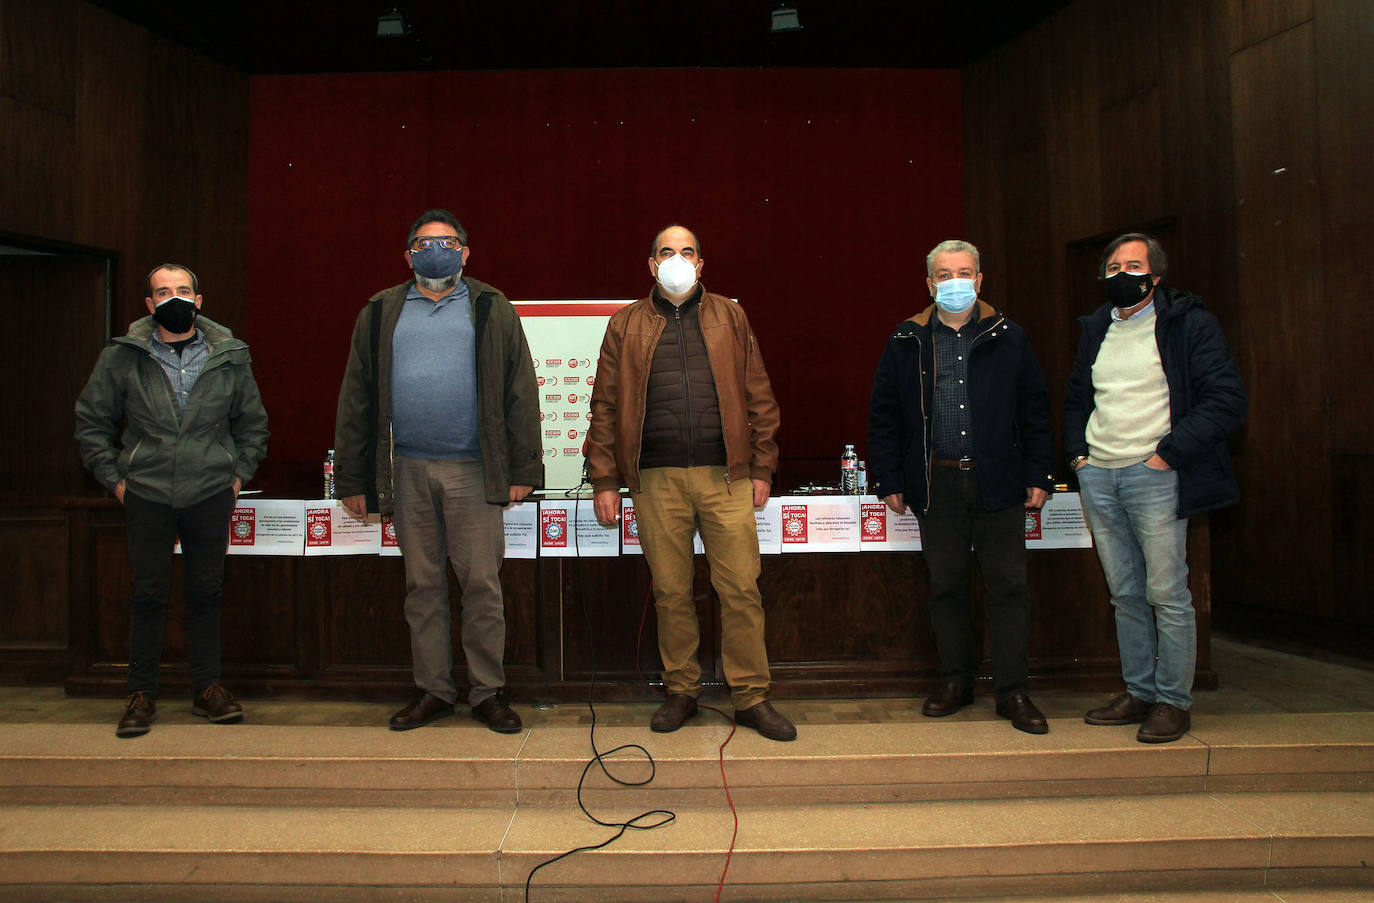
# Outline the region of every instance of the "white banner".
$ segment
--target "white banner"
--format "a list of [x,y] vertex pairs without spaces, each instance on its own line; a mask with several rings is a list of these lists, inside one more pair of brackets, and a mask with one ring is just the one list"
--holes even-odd
[[240,497],[231,516],[228,555],[302,556],[305,536],[304,503],[298,500],[251,499]]

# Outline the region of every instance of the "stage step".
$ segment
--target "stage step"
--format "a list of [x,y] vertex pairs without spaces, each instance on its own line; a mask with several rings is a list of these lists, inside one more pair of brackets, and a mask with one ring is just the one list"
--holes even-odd
[[[1362,886],[1339,903],[1374,899],[1374,714],[1210,715],[1179,743],[1151,747],[1134,741],[1134,728],[1099,728],[1055,718],[1049,736],[1021,735],[1003,721],[804,725],[796,743],[776,744],[741,730],[726,748],[727,773],[739,813],[739,833],[722,901],[811,901],[979,899],[1130,903],[1129,890],[1165,887],[1189,892],[1178,903],[1270,901],[1316,903],[1313,896],[1250,897],[1264,888]],[[308,901],[441,900],[520,901],[531,868],[555,854],[612,836],[578,812],[574,789],[591,750],[586,728],[542,725],[505,737],[458,718],[397,734],[381,728],[164,724],[142,739],[117,740],[109,724],[6,724],[0,731],[0,900]],[[712,899],[734,825],[721,788],[717,749],[729,730],[720,719],[700,717],[673,735],[626,727],[597,729],[598,749],[640,742],[655,755],[657,776],[649,788],[615,788],[594,768],[582,800],[604,821],[619,821],[647,808],[671,809],[676,820],[654,831],[631,831],[607,849],[574,855],[535,874],[532,901],[626,902]],[[635,781],[648,773],[643,760],[616,755],[612,769]]]
[[[1237,791],[1374,790],[1374,712],[1338,714],[1224,715],[1210,716],[1176,744],[1138,744],[1134,727],[1092,727],[1077,719],[1056,719],[1048,736],[1027,735],[1000,721],[806,725],[795,743],[775,744],[748,730],[738,731],[726,748],[727,773],[735,799],[745,803],[797,804]],[[497,735],[472,722],[450,719],[420,730],[393,733],[382,728],[188,724],[158,725],[148,736],[121,741],[107,724],[8,724],[0,732],[0,790],[7,801],[30,803],[98,803],[132,794],[141,802],[198,804],[496,806],[573,804],[578,777],[591,752],[588,730],[575,727],[539,727],[514,735]],[[595,742],[603,752],[625,744],[642,744],[655,756],[656,778],[640,790],[616,787],[594,768],[584,798],[637,805],[714,804],[722,795],[717,749],[729,732],[723,720],[700,717],[673,735],[629,727],[598,728]],[[641,754],[627,752],[607,758],[620,778],[639,781],[650,773]]]

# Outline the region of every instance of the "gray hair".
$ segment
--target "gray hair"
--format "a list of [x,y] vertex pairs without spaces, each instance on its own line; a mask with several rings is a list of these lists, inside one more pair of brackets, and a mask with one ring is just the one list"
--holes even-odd
[[164,270],[178,270],[187,272],[191,278],[193,294],[199,294],[198,281],[197,275],[187,266],[176,263],[169,262],[160,264],[149,271],[145,279],[145,287],[147,297],[152,297],[151,281],[151,277],[158,272]]
[[972,243],[957,239],[949,239],[941,242],[934,247],[926,257],[927,271],[928,277],[933,279],[934,273],[934,262],[938,255],[948,253],[968,253],[972,255],[975,265],[975,272],[981,272],[980,257],[979,251]]
[[1098,280],[1105,279],[1107,263],[1119,248],[1126,243],[1140,241],[1147,245],[1147,259],[1150,269],[1151,275],[1162,278],[1167,275],[1168,265],[1167,255],[1157,240],[1153,237],[1146,234],[1133,232],[1122,235],[1110,242],[1103,251],[1098,268]]
[[435,208],[426,211],[415,220],[409,231],[406,244],[407,249],[412,246],[420,228],[430,223],[441,222],[452,228],[463,246],[468,246],[468,236],[465,229],[453,213],[443,208]]

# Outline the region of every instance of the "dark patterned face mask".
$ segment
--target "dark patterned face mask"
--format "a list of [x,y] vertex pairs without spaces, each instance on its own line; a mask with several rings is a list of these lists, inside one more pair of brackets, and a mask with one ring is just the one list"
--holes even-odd
[[197,313],[197,309],[193,300],[178,296],[173,296],[158,303],[155,307],[153,314],[154,321],[172,335],[180,335],[190,331]]
[[1108,300],[1118,308],[1130,308],[1140,303],[1149,295],[1153,285],[1153,279],[1151,273],[1131,273],[1119,271],[1104,279],[1104,291]]

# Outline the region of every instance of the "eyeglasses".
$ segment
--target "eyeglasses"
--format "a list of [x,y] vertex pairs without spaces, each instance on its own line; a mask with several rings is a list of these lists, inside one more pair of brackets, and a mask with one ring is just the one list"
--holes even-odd
[[458,236],[433,236],[429,237],[417,237],[412,243],[410,250],[417,252],[429,250],[437,245],[446,250],[452,250],[461,247],[462,243]]

